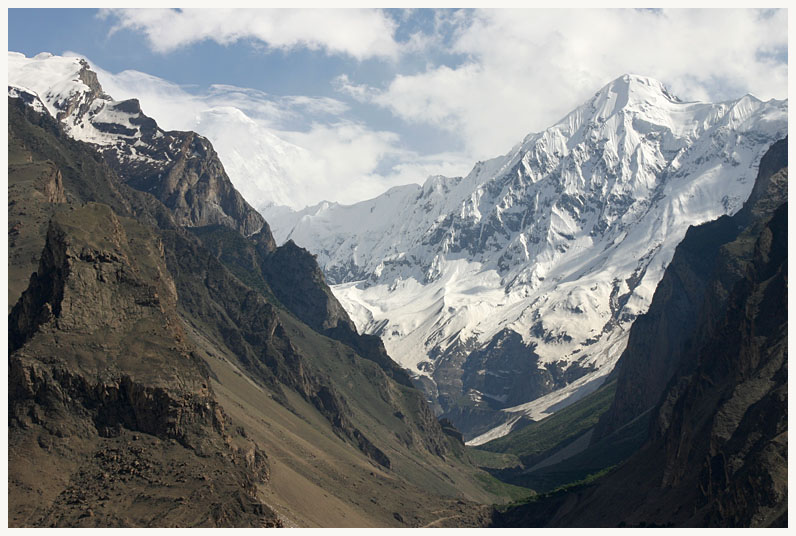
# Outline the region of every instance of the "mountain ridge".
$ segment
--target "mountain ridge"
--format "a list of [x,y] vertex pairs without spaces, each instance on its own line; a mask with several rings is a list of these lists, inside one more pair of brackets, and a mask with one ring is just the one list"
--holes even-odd
[[[718,105],[679,102],[651,79],[621,76],[560,123],[560,131],[530,135],[507,156],[482,162],[465,178],[432,177],[421,187],[395,187],[378,200],[398,218],[408,214],[431,225],[407,253],[392,243],[367,279],[347,282],[352,293],[387,286],[386,307],[397,296],[419,317],[449,315],[432,327],[431,358],[416,375],[448,418],[464,425],[464,434],[436,415],[376,335],[362,335],[327,283],[314,255],[290,240],[279,246],[231,184],[211,144],[193,132],[162,132],[135,100],[112,101],[81,62],[69,60],[65,92],[33,92],[20,85],[9,86],[9,142],[9,353],[10,518],[15,525],[417,526],[486,524],[490,502],[531,492],[506,488],[473,468],[464,440],[476,443],[553,412],[600,386],[611,365],[598,352],[620,359],[615,388],[596,390],[595,407],[614,397],[607,426],[622,427],[646,414],[651,423],[649,440],[631,460],[600,480],[497,515],[491,522],[566,525],[661,524],[774,525],[787,522],[787,230],[787,171],[777,171],[788,142],[779,142],[756,162],[759,146],[780,130],[787,103],[763,103],[749,97]],[[708,263],[718,260],[704,300],[693,323],[697,336],[666,367],[647,376],[650,400],[639,398],[642,407],[621,406],[633,394],[623,369],[642,352],[623,350],[624,323],[636,331],[643,316],[644,285],[653,285],[649,314],[666,291],[667,274],[704,270],[699,246],[718,236],[724,244]],[[720,219],[687,230],[666,267],[664,238],[681,228],[682,217],[715,212]],[[361,299],[356,319],[367,318],[383,336],[403,335]],[[554,464],[603,434],[595,429],[546,459],[524,461]],[[500,330],[481,325],[464,338],[467,322],[513,306],[517,321],[488,317]],[[582,342],[566,322],[595,319],[601,333]],[[607,305],[582,300],[600,289],[602,271],[620,276],[608,283]],[[104,135],[102,143],[82,143],[69,134],[81,125]],[[578,413],[561,419],[586,427],[593,421]],[[659,111],[658,102],[682,112],[677,121]],[[359,264],[340,265],[339,277],[351,277]],[[574,348],[568,359],[550,359],[557,350]],[[433,291],[430,303],[406,290]],[[740,175],[754,170],[758,178],[751,187]],[[318,205],[333,217],[340,205]],[[545,304],[532,294],[553,291]],[[632,263],[617,264],[630,250]],[[374,232],[361,217],[358,228]],[[639,232],[632,225],[654,222]]]
[[260,214],[253,209],[234,188],[209,141],[194,132],[162,131],[154,120],[143,114],[138,100],[115,101],[102,91],[96,76],[84,59],[66,58],[43,53],[29,59],[21,54],[9,52],[9,91],[12,96],[23,95],[23,100],[39,103],[51,116],[62,122],[67,133],[75,139],[97,145],[117,172],[123,167],[125,179],[137,189],[152,193],[174,212],[179,223],[194,226],[220,223],[238,228],[244,235],[253,235],[268,225]]
[[613,526],[778,527],[787,526],[787,164],[787,139],[774,143],[763,158],[752,195],[740,212],[689,229],[655,294],[651,308],[632,328],[629,346],[617,365],[616,392],[612,405],[602,416],[582,456],[592,461],[600,455],[591,450],[599,440],[645,417],[647,421],[634,453],[614,467],[616,460],[604,464],[601,477],[555,492],[497,514],[493,522],[499,526]]

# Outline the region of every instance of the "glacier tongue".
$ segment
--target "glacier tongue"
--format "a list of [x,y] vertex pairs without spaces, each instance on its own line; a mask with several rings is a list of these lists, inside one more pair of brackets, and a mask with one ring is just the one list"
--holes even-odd
[[349,206],[325,203],[296,212],[266,213],[278,239],[291,239],[316,254],[340,301],[362,331],[381,335],[391,356],[423,380],[438,411],[451,418],[468,440],[512,419],[511,415],[524,412],[537,419],[575,399],[583,381],[602,377],[610,371],[626,343],[627,330],[635,317],[645,312],[664,269],[688,227],[737,211],[751,190],[759,160],[769,145],[787,133],[787,101],[762,102],[750,96],[718,104],[680,101],[655,80],[627,74],[604,87],[595,96],[544,132],[530,135],[505,156],[479,163],[463,178],[430,177],[423,186],[397,187],[374,199]]

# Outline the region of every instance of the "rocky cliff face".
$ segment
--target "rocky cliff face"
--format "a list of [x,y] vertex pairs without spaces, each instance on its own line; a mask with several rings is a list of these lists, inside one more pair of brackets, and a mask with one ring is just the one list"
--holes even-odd
[[[176,288],[167,270],[161,244],[151,232],[136,222],[117,217],[108,206],[92,203],[78,209],[61,212],[51,220],[39,267],[9,317],[9,407],[11,484],[10,520],[13,525],[100,526],[112,524],[157,525],[163,521],[161,509],[123,514],[124,503],[135,502],[147,483],[160,476],[152,464],[140,459],[160,458],[163,475],[178,472],[178,466],[195,473],[196,479],[185,479],[172,490],[154,487],[149,498],[173,506],[169,524],[239,524],[265,526],[279,523],[274,513],[255,498],[256,486],[268,480],[268,462],[263,452],[230,426],[210,387],[206,368],[190,353],[176,312]],[[112,472],[102,472],[89,460],[112,453],[129,463],[129,472],[115,464]],[[218,476],[218,487],[202,494],[198,488],[201,474]],[[127,440],[140,438],[143,433],[149,438],[133,451],[118,450]],[[224,492],[231,491],[248,506],[237,510]],[[221,508],[196,518],[196,507],[217,504]],[[58,478],[47,475],[49,467],[59,467]],[[124,496],[119,503],[108,494],[111,490]],[[30,494],[39,494],[43,500],[29,503]]]
[[236,229],[246,236],[259,232],[266,226],[265,221],[242,197],[232,185],[209,141],[193,132],[166,132],[158,127],[156,121],[143,113],[137,100],[115,101],[102,90],[95,74],[84,60],[43,54],[30,59],[15,53],[9,53],[9,93],[25,99],[61,122],[66,133],[75,139],[94,144],[103,154],[121,178],[135,188],[152,194],[172,211],[178,224],[188,226],[199,226],[217,223]]
[[652,441],[662,442],[665,450],[662,486],[678,489],[696,484],[698,491],[693,521],[704,525],[756,526],[785,525],[787,515],[787,205],[782,205],[770,221],[756,236],[752,257],[745,267],[744,274],[731,291],[725,304],[726,314],[716,324],[715,331],[699,351],[697,363],[680,367],[675,384],[666,394],[657,412]]
[[310,327],[321,333],[351,346],[362,356],[377,363],[391,378],[406,386],[412,386],[409,376],[387,353],[383,343],[378,337],[371,335],[359,335],[356,327],[327,284],[323,273],[318,266],[316,259],[306,250],[295,245],[292,241],[288,241],[263,258],[261,270],[266,281],[278,300]]
[[16,302],[27,284],[27,276],[36,269],[38,258],[44,245],[44,239],[49,219],[58,206],[66,202],[62,176],[59,168],[52,162],[32,162],[29,154],[11,151],[9,155],[8,186],[8,226],[9,248],[9,268],[12,272],[9,278],[9,311]]
[[[592,485],[572,490],[498,516],[498,524],[546,524],[554,526],[786,526],[787,522],[787,179],[786,140],[773,146],[765,158],[751,199],[738,215],[692,229],[677,253],[654,297],[647,320],[638,332],[651,338],[646,346],[631,333],[632,345],[620,360],[616,399],[607,419],[600,422],[603,431],[622,425],[640,412],[651,412],[649,436],[645,444],[628,461]],[[650,409],[642,403],[655,397],[638,395],[645,390],[660,392]]]
[[[178,224],[188,226],[200,226],[212,224],[222,224],[237,230],[246,236],[261,232],[269,233],[265,221],[242,197],[233,187],[209,141],[193,132],[164,132],[158,129],[154,121],[143,115],[137,101],[131,100],[108,106],[115,106],[114,110],[128,115],[130,123],[139,127],[137,131],[131,129],[131,137],[139,137],[141,145],[134,148],[130,143],[103,150],[109,161],[120,176],[134,188],[153,194],[173,212]],[[97,128],[115,129],[115,123],[99,124]]]
[[331,379],[318,373],[305,354],[295,346],[276,308],[261,294],[248,288],[229,273],[221,262],[202,247],[201,242],[181,233],[169,232],[164,235],[170,272],[176,275],[178,291],[183,300],[182,307],[187,317],[209,337],[215,338],[234,352],[235,357],[254,380],[274,391],[282,404],[290,407],[287,392],[295,392],[312,405],[328,420],[335,432],[350,441],[379,464],[389,467],[390,461],[351,421],[351,412],[345,400],[338,392]]
[[295,245],[291,240],[275,249],[273,253],[264,258],[263,274],[279,300],[307,324],[318,331],[344,327],[355,332],[356,328],[329,288],[323,275],[315,259],[308,251]]

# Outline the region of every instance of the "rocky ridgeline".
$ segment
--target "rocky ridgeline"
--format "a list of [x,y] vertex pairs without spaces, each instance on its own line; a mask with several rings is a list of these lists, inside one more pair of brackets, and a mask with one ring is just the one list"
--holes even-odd
[[[194,132],[164,131],[158,127],[156,121],[143,113],[137,100],[115,101],[105,93],[85,60],[41,55],[31,60],[11,53],[9,95],[21,98],[35,108],[48,113],[61,123],[66,133],[75,139],[94,144],[124,181],[137,189],[154,195],[172,211],[178,225],[199,226],[218,223],[234,228],[247,236],[257,233],[266,225],[262,217],[242,197],[233,186],[209,141]],[[64,71],[64,78],[52,87],[36,78],[34,69],[48,62]]]
[[[294,246],[276,247],[267,225],[233,189],[209,142],[195,133],[165,133],[141,113],[136,101],[111,101],[73,72],[63,82],[71,90],[52,93],[11,87],[9,103],[9,178],[10,234],[15,237],[10,255],[10,298],[15,304],[9,318],[11,376],[10,425],[10,521],[12,525],[101,526],[270,526],[282,523],[261,497],[268,480],[268,459],[243,427],[226,415],[213,391],[208,359],[220,360],[301,421],[308,410],[323,440],[352,450],[346,455],[388,471],[412,464],[465,463],[461,438],[448,428],[444,430],[423,398],[374,337],[361,337],[327,285],[311,254]],[[73,110],[56,122],[57,110]],[[48,470],[62,475],[48,480]]]

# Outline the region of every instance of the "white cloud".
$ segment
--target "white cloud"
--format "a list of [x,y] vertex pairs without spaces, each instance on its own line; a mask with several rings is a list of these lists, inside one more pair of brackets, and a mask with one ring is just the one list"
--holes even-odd
[[113,31],[128,29],[144,32],[151,47],[155,52],[166,53],[205,40],[212,40],[224,45],[248,39],[265,44],[269,48],[287,50],[297,47],[305,47],[312,50],[323,50],[328,54],[344,54],[360,60],[376,57],[395,58],[400,48],[393,38],[395,22],[381,11],[354,9],[251,9],[186,9],[178,11],[171,9],[109,9],[101,11],[101,16],[117,19]]
[[[164,52],[208,38],[223,44],[248,38],[274,48],[307,47],[361,59],[374,56],[400,59],[387,65],[388,75],[381,84],[370,70],[338,75],[331,83],[342,97],[275,96],[253,89],[218,84],[200,95],[160,79],[132,71],[100,75],[101,82],[115,98],[139,98],[145,111],[167,129],[195,129],[211,138],[236,185],[253,204],[287,203],[296,208],[326,200],[348,203],[374,196],[395,185],[422,181],[431,174],[458,175],[467,173],[474,162],[505,153],[528,134],[548,127],[616,77],[628,72],[657,77],[681,98],[713,101],[737,98],[748,92],[762,99],[787,97],[787,12],[743,10],[521,10],[435,11],[424,33],[413,27],[396,43],[396,25],[409,23],[412,13],[388,14],[378,11],[182,11],[106,11],[122,27],[145,32],[154,48]],[[348,98],[387,110],[413,127],[404,131],[405,124],[376,128],[349,118]],[[457,147],[438,147],[440,154],[425,154],[422,147],[410,152],[404,143],[414,134],[429,139],[440,132]],[[357,75],[371,82],[360,84]],[[367,118],[361,107],[354,111]]]
[[527,134],[548,127],[611,80],[627,72],[654,77],[666,83],[680,98],[698,100],[724,100],[739,97],[748,92],[762,99],[787,97],[787,60],[774,57],[787,49],[787,11],[713,10],[677,10],[657,12],[637,10],[484,10],[444,21],[457,23],[450,51],[467,59],[458,66],[436,65],[414,75],[397,75],[381,89],[356,84],[347,77],[338,77],[336,89],[359,100],[377,104],[408,122],[433,125],[459,135],[469,153],[479,159],[504,153]]
[[[329,117],[336,118],[348,111],[349,105],[337,99],[299,95],[277,96],[255,89],[215,83],[204,93],[193,93],[174,83],[136,70],[128,70],[115,74],[108,72],[89,60],[93,70],[97,72],[104,90],[114,98],[120,100],[135,98],[141,102],[145,113],[157,119],[160,126],[168,130],[189,128],[201,111],[212,107],[236,107],[272,130],[283,128],[306,116],[317,118]],[[67,56],[82,56],[73,52],[65,52]]]
[[[343,102],[325,97],[291,96],[277,97],[258,90],[225,85],[213,85],[205,93],[192,93],[177,84],[137,71],[124,71],[115,75],[89,61],[106,93],[118,100],[137,98],[144,112],[166,130],[194,130],[210,139],[234,185],[251,204],[258,208],[274,203],[298,209],[326,200],[351,203],[379,195],[392,186],[422,181],[428,174],[449,173],[457,170],[463,159],[460,155],[422,156],[401,148],[401,141],[396,133],[371,129],[364,125],[341,117],[349,109]],[[296,121],[309,123],[305,129],[290,128]],[[386,161],[394,163],[380,173]]]
[[292,162],[292,172],[297,184],[306,184],[311,191],[307,192],[306,200],[293,206],[311,205],[324,200],[333,200],[343,203],[351,203],[381,194],[385,190],[384,180],[375,172],[384,158],[405,156],[405,152],[398,147],[399,139],[396,133],[370,130],[363,125],[349,121],[341,121],[333,124],[314,123],[308,131],[286,131],[278,132],[281,138],[292,144],[309,149],[313,157]]
[[474,163],[470,154],[449,152],[444,152],[427,155],[420,155],[414,154],[396,163],[382,180],[387,187],[382,188],[381,193],[391,186],[422,182],[430,176],[442,175],[448,177],[461,176],[469,171],[473,167]]
[[366,102],[371,101],[378,97],[379,91],[376,89],[363,84],[353,84],[347,74],[341,74],[332,80],[332,85],[334,89],[355,99],[360,102]]

